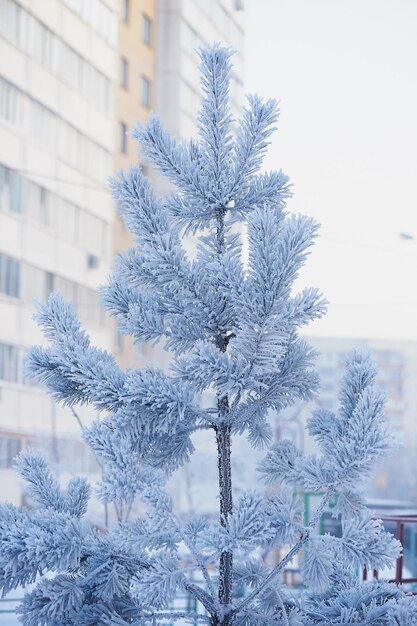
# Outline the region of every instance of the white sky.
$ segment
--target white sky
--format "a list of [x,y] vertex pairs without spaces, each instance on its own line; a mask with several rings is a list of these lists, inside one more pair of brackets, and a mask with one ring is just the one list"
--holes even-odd
[[[282,105],[279,131],[274,137],[266,165],[268,169],[283,169],[294,182],[294,197],[289,206],[291,210],[312,215],[322,224],[321,235],[303,273],[303,283],[320,287],[331,303],[326,317],[308,328],[310,334],[344,336],[417,339],[417,0],[246,0],[246,88],[265,97],[277,97]],[[416,241],[402,241],[399,232],[415,234]]]

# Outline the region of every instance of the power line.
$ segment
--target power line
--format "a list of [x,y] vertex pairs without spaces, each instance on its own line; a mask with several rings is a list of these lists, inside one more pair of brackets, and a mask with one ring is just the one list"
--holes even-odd
[[108,189],[102,186],[98,185],[92,185],[76,181],[65,179],[60,178],[53,175],[46,174],[29,170],[26,170],[7,166],[8,169],[16,172],[21,174],[45,178],[58,182],[71,185],[80,187],[81,188],[98,190],[103,192],[108,193]]
[[[361,247],[398,255],[413,256],[417,258],[417,253],[409,253],[408,251],[385,247],[370,243],[347,240],[333,237],[329,237],[322,235],[320,239],[333,243],[354,247]],[[7,166],[9,169],[19,173],[48,179],[65,184],[76,186],[81,188],[97,190],[105,193],[109,193],[109,190],[99,185],[93,185],[61,178],[51,175]]]
[[321,240],[322,239],[329,242],[334,243],[355,247],[360,247],[364,248],[373,249],[382,252],[386,252],[398,255],[404,255],[410,257],[417,257],[417,253],[410,251],[403,250],[399,250],[375,244],[363,242],[353,241],[331,237],[321,236]]
[[381,302],[375,301],[373,302],[362,303],[354,304],[339,304],[330,302],[329,308],[346,309],[364,309],[372,307],[379,306],[387,308],[393,307],[398,308],[408,308],[413,311],[417,306],[417,302]]

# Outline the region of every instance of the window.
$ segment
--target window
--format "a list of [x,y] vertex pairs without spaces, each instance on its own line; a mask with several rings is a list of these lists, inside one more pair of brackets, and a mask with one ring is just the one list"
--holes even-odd
[[56,205],[56,228],[58,236],[70,243],[74,243],[78,242],[78,217],[79,210],[77,206],[63,199],[61,199]]
[[55,115],[46,107],[34,100],[30,100],[30,127],[32,136],[34,137],[42,143],[51,147],[55,147],[57,120]]
[[93,66],[83,60],[82,65],[82,91],[89,99],[103,109],[107,111],[111,108],[111,85],[108,78]]
[[15,457],[21,452],[22,448],[22,442],[20,438],[12,436],[6,436],[2,433],[0,437],[0,468],[9,468],[13,467],[15,461]]
[[125,89],[128,89],[129,75],[128,77],[129,71],[129,66],[128,61],[125,57],[121,57],[120,60],[120,86]]
[[79,316],[84,323],[96,326],[103,326],[105,322],[104,311],[100,304],[99,296],[97,292],[82,285],[78,285],[78,291],[79,297],[76,308]]
[[0,380],[11,382],[19,382],[19,368],[18,364],[19,360],[18,348],[12,345],[0,342]]
[[143,15],[142,18],[142,30],[143,42],[149,46],[151,45],[151,20],[147,15]]
[[48,68],[53,69],[56,62],[56,38],[49,29],[36,19],[30,19],[29,24],[29,50],[32,57]]
[[61,41],[59,59],[60,77],[75,90],[79,90],[82,83],[82,58],[71,48],[62,42]]
[[141,103],[144,107],[148,108],[150,107],[151,91],[151,86],[150,81],[147,77],[143,76],[141,78],[141,90],[140,99]]
[[16,172],[10,169],[9,174],[9,210],[15,213],[23,213],[23,180],[21,176]]
[[32,304],[35,300],[46,300],[51,292],[55,290],[55,276],[52,272],[47,272],[40,268],[27,264],[24,265],[22,288],[22,300],[26,303]]
[[23,115],[24,99],[22,92],[10,83],[2,78],[0,78],[0,116],[12,124],[17,125],[21,125],[24,119]]
[[23,213],[23,197],[24,181],[18,173],[5,167],[5,166],[0,165],[0,209],[9,211],[20,214]]
[[103,225],[103,221],[99,218],[85,211],[80,216],[81,220],[80,235],[80,245],[87,250],[87,252],[99,258],[103,253],[104,244],[103,237],[104,232]]
[[[24,214],[39,226],[48,229],[58,237],[72,244],[79,245],[98,257],[108,258],[110,229],[106,221],[67,201],[45,188],[24,177],[14,170],[8,168],[0,163],[0,211],[9,212],[20,215]],[[92,148],[96,149],[94,165],[106,171],[107,166],[104,151],[99,150],[99,147],[93,144]],[[25,284],[22,289],[26,295],[28,281],[24,276]],[[39,297],[39,289],[33,297]],[[5,292],[0,286],[0,291]]]
[[[111,106],[111,83],[108,77],[103,74],[89,63],[59,38],[54,35],[46,26],[21,7],[11,0],[0,0],[0,31],[6,38],[19,45],[34,59],[55,73],[73,89],[82,92],[100,107],[109,110]],[[103,35],[107,39],[115,24],[115,16],[107,7],[97,0],[89,0],[83,4],[92,10],[87,9],[85,16],[97,23],[98,29]]]
[[0,210],[4,211],[8,209],[9,199],[9,169],[2,165],[0,165]]
[[55,283],[55,275],[51,272],[46,272],[45,281],[45,300],[55,289],[54,285]]
[[76,309],[79,304],[79,292],[78,285],[72,281],[61,276],[55,275],[54,280],[54,289],[62,294],[64,300],[73,304]]
[[42,187],[38,187],[39,191],[39,222],[46,226],[50,226],[51,224],[50,197],[50,193],[46,189]]
[[127,23],[129,22],[130,4],[129,0],[121,0],[121,18],[123,22]]
[[62,120],[60,124],[59,151],[61,158],[71,165],[95,179],[101,182],[108,176],[111,166],[110,153],[99,145]]
[[116,14],[100,0],[62,0],[67,5],[107,41],[113,44],[116,44]]
[[123,348],[123,336],[118,328],[116,328],[115,331],[114,352],[119,355]]
[[21,38],[22,20],[22,11],[19,5],[17,5],[13,0],[2,0],[0,3],[0,29],[3,34],[15,42],[19,42]]
[[49,192],[45,189],[32,182],[27,182],[27,195],[25,203],[28,217],[36,222],[45,226],[49,226]]
[[33,266],[26,263],[23,268],[22,277],[22,292],[21,296],[22,300],[25,304],[32,304],[37,300],[45,300],[49,294],[46,292],[46,272],[42,269]]
[[119,127],[119,149],[121,153],[127,154],[127,126],[124,122],[120,122]]
[[[59,155],[65,162],[86,173],[92,178],[101,182],[108,176],[111,168],[111,154],[101,146],[61,119],[48,108],[23,93],[13,85],[0,77],[0,116],[17,126],[27,126],[32,136],[41,142],[55,149],[58,135],[58,147]],[[90,88],[101,94],[109,107],[111,101],[109,81],[100,73],[90,66],[91,70],[91,75],[94,79],[94,85]]]
[[4,254],[0,254],[0,292],[8,296],[19,298],[20,294],[20,262]]
[[24,182],[21,176],[15,171],[9,170],[9,210],[19,214],[23,213],[23,184]]

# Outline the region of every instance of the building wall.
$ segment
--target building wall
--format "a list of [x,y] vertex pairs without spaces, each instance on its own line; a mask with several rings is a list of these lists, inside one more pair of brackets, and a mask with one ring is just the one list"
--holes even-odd
[[[188,139],[196,135],[196,120],[201,97],[198,48],[218,41],[236,52],[233,57],[234,75],[231,89],[232,115],[238,115],[244,99],[244,12],[241,8],[243,3],[235,0],[174,0],[167,2],[160,0],[157,4],[157,22],[158,26],[155,101],[156,111],[161,117],[165,126],[179,139]],[[160,194],[166,193],[171,188],[165,179],[157,179],[157,187]]]
[[200,100],[199,61],[196,51],[199,47],[217,41],[233,49],[234,80],[231,87],[232,111],[236,114],[243,102],[244,58],[244,11],[235,9],[242,4],[231,0],[174,0],[170,2],[158,1],[158,48],[156,74],[156,101],[157,109],[167,127],[179,138],[189,138],[195,134],[195,122]]
[[307,340],[319,351],[317,366],[321,379],[321,389],[319,399],[320,405],[331,410],[337,410],[339,392],[341,380],[345,372],[345,363],[348,353],[354,349],[370,351],[375,361],[378,374],[376,381],[387,393],[386,414],[391,426],[398,431],[402,431],[413,428],[413,420],[408,418],[408,412],[412,407],[414,394],[409,394],[409,384],[417,371],[415,367],[415,358],[417,354],[417,344],[413,342],[367,339],[319,338],[314,337]]
[[[141,163],[137,142],[129,135],[136,122],[145,122],[154,104],[155,47],[156,43],[155,0],[138,0],[127,2],[123,0],[119,3],[117,53],[117,74],[115,92],[115,159],[115,171],[126,170],[129,166]],[[148,346],[136,347],[131,337],[119,335],[115,327],[114,332],[114,350],[121,366],[143,365],[147,361]],[[116,214],[114,228],[114,255],[129,248],[133,243],[131,235],[124,227],[120,217]]]
[[[106,187],[106,179],[113,169],[114,135],[114,96],[116,29],[116,0],[89,0],[88,4],[74,0],[3,0],[0,6],[0,438],[0,466],[10,465],[12,453],[39,440],[59,442],[69,441],[79,430],[71,412],[55,406],[42,388],[25,381],[23,370],[24,355],[29,346],[43,341],[33,317],[35,299],[44,301],[50,291],[58,289],[75,304],[76,310],[96,345],[112,349],[110,328],[99,305],[97,288],[108,273],[112,251],[113,206]],[[92,412],[80,411],[84,419],[91,419]],[[80,460],[78,455],[73,455],[73,462]]]

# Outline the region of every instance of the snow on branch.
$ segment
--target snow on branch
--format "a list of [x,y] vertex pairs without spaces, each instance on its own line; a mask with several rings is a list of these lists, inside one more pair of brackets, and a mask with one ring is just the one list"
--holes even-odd
[[[96,491],[100,499],[115,506],[117,523],[101,532],[88,521],[89,484],[75,477],[63,488],[40,455],[28,450],[17,458],[17,469],[27,483],[34,510],[0,504],[0,590],[4,593],[33,583],[18,611],[24,626],[151,626],[173,622],[206,623],[213,626],[324,626],[353,623],[371,626],[412,626],[416,606],[401,589],[383,582],[359,583],[357,569],[391,567],[402,551],[400,545],[366,509],[362,487],[376,463],[388,452],[392,439],[384,417],[384,393],[375,385],[376,373],[371,357],[358,351],[349,356],[339,398],[339,411],[315,410],[307,422],[308,432],[318,445],[318,453],[306,455],[288,441],[275,441],[269,415],[299,402],[313,402],[320,388],[315,365],[316,352],[298,335],[301,328],[324,315],[327,302],[316,286],[296,290],[295,285],[319,232],[315,220],[285,211],[292,188],[284,172],[262,172],[262,163],[279,114],[276,102],[250,95],[240,123],[232,120],[229,94],[233,76],[230,50],[218,44],[200,50],[203,95],[196,138],[185,144],[172,137],[155,114],[132,131],[147,161],[177,186],[172,195],[158,199],[142,170],[135,166],[111,179],[110,186],[124,225],[134,233],[134,247],[119,255],[106,286],[101,289],[102,301],[124,332],[141,342],[161,340],[172,356],[171,374],[154,367],[122,369],[110,353],[93,346],[71,307],[58,293],[39,306],[36,318],[49,345],[30,349],[26,373],[45,385],[55,400],[69,406],[88,403],[101,414],[81,434],[97,459],[102,473]],[[219,510],[215,515],[179,515],[165,485],[168,477],[194,454],[194,434],[208,428],[217,453]],[[268,450],[258,469],[266,489],[235,493],[232,457],[239,450],[234,444],[236,434],[246,436],[252,446]],[[298,556],[306,589],[296,602],[282,583],[283,573]],[[330,510],[340,527],[340,536],[319,535],[319,519]],[[311,519],[306,521],[302,493],[308,491],[322,498]],[[178,596],[186,594],[196,609],[176,610]],[[187,254],[190,232],[195,234],[196,252],[192,260]],[[282,558],[273,565],[267,555],[273,549]]]

